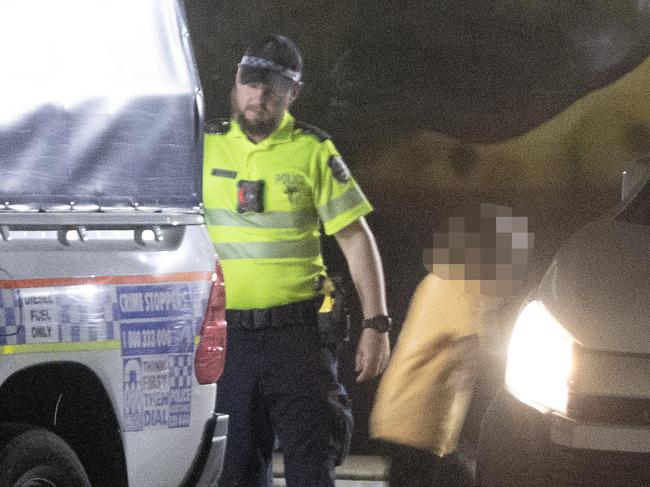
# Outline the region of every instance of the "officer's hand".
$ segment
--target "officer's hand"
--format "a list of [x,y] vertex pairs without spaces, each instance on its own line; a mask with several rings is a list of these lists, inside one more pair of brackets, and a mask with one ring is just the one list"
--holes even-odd
[[383,372],[387,366],[390,353],[390,344],[387,332],[380,332],[371,328],[365,328],[362,333],[358,344],[355,365],[355,371],[359,373],[356,379],[358,383],[363,382],[377,376]]

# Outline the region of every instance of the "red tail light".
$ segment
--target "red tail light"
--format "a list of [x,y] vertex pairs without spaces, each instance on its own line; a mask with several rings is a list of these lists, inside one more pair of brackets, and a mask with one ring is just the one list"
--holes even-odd
[[223,373],[225,362],[227,335],[226,316],[225,287],[223,273],[219,261],[217,260],[212,278],[212,285],[205,316],[200,335],[200,339],[195,358],[195,373],[199,384],[210,384],[216,382]]

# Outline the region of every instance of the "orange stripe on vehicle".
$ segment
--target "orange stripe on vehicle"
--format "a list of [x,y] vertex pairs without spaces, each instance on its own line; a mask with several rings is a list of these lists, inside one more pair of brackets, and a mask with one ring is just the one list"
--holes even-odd
[[180,282],[205,280],[209,281],[212,280],[213,272],[186,272],[184,273],[177,273],[146,275],[95,276],[77,277],[69,277],[34,279],[14,280],[0,280],[0,288],[30,288],[85,285],[91,284],[98,285],[143,284]]

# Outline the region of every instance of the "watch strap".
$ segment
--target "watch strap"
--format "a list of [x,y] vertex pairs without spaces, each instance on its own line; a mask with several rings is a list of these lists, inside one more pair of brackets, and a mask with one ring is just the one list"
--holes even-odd
[[389,332],[392,328],[392,320],[389,316],[385,315],[378,315],[368,319],[364,319],[362,322],[362,328],[371,328],[376,330],[380,332]]

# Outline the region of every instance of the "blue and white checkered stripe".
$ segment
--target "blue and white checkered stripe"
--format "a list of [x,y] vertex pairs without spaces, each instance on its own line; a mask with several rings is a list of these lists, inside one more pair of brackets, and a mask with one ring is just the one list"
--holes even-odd
[[253,56],[248,56],[244,55],[240,61],[240,65],[255,68],[271,70],[295,82],[300,82],[301,76],[300,72],[286,68],[270,60]]
[[20,334],[19,321],[19,316],[20,310],[19,297],[17,291],[10,289],[0,289],[0,345],[10,345],[17,344],[20,338],[24,344],[24,333]]

